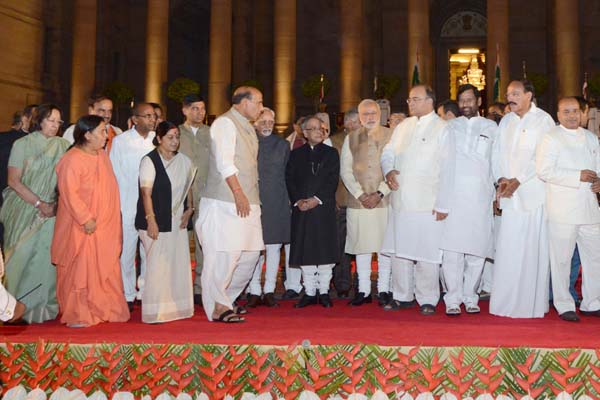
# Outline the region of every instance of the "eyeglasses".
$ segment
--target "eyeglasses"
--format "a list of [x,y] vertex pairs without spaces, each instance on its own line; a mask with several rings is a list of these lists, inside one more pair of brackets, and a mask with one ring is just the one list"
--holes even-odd
[[136,114],[137,117],[148,119],[155,119],[158,117],[154,114],[146,114],[144,115]]
[[422,101],[426,99],[425,98],[413,97],[406,99],[407,104],[413,103],[417,103]]

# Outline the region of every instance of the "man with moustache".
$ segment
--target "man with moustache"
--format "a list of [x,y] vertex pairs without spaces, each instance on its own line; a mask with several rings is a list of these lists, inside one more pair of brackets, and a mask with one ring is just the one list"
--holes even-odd
[[[210,141],[210,130],[208,126],[204,124],[206,112],[206,108],[204,100],[196,94],[190,94],[184,97],[182,104],[182,112],[185,117],[185,122],[179,126],[180,136],[180,151],[191,159],[197,171],[192,188],[194,207],[197,211],[200,198],[200,194],[206,183],[208,172]],[[193,226],[199,215],[195,211],[188,227],[191,230],[194,237],[194,252],[196,264],[194,274],[194,304],[201,304],[201,276],[203,261],[203,253],[197,236],[193,231]]]
[[132,121],[134,125],[131,129],[115,137],[113,141],[110,153],[110,158],[119,188],[122,221],[123,243],[120,261],[123,284],[126,299],[131,312],[135,298],[141,299],[141,294],[143,290],[146,261],[145,251],[140,251],[140,274],[137,284],[139,291],[136,290],[136,270],[135,266],[136,252],[138,248],[138,232],[135,226],[135,218],[137,211],[137,205],[139,193],[138,186],[140,163],[142,158],[156,147],[153,144],[156,116],[151,105],[147,103],[138,103],[132,111]]
[[528,80],[516,80],[509,83],[507,90],[507,99],[511,112],[504,116],[500,122],[498,139],[494,146],[492,158],[494,176],[498,183],[497,196],[502,214],[502,221],[497,237],[492,291],[490,301],[490,314],[515,318],[541,318],[548,311],[549,263],[544,183],[536,175],[535,164],[536,148],[546,133],[556,125],[550,115],[536,106],[533,101],[534,95],[533,85]]
[[[277,135],[272,135],[275,119],[275,111],[265,107],[254,124],[257,133],[259,145],[258,159],[259,188],[261,204],[261,218],[263,237],[265,244],[265,256],[260,257],[249,285],[249,294],[247,307],[255,307],[262,303],[268,307],[275,307],[279,305],[274,297],[281,254],[281,246],[285,248],[285,263],[286,279],[284,283],[285,289],[300,292],[301,269],[289,267],[291,209],[285,181],[285,171],[290,152],[289,143]],[[261,289],[262,264],[266,259],[265,286]]]
[[482,101],[480,91],[472,85],[466,84],[458,87],[458,104],[461,116],[451,121],[447,126],[456,143],[456,162],[454,179],[441,182],[452,186],[446,190],[452,193],[449,205],[451,211],[446,219],[440,247],[443,251],[442,271],[447,290],[444,299],[447,315],[454,316],[461,314],[461,305],[464,304],[466,313],[480,313],[478,303],[479,299],[477,294],[485,260],[490,255],[493,242],[493,214],[492,205],[495,193],[491,165],[491,149],[497,134],[497,125],[492,121],[479,116],[478,110]]
[[392,255],[393,300],[386,309],[398,309],[412,306],[416,297],[422,315],[431,315],[435,313],[435,306],[439,300],[439,265],[442,261],[441,240],[444,225],[442,221],[448,216],[450,193],[443,191],[452,185],[443,185],[444,181],[453,179],[455,150],[453,137],[449,132],[444,121],[435,113],[435,95],[429,86],[419,85],[411,89],[407,100],[411,116],[396,128],[389,143],[384,148],[381,158],[381,166],[387,182],[392,191],[388,223],[381,252]]
[[206,184],[201,192],[201,197],[195,229],[203,250],[204,262],[201,279],[203,307],[209,321],[229,323],[243,322],[245,310],[233,304],[235,300],[250,281],[261,251],[264,247],[262,231],[257,162],[258,158],[258,141],[255,130],[250,122],[257,119],[262,109],[262,93],[254,87],[242,86],[233,91],[232,107],[214,121],[210,129],[211,142],[208,173]]
[[339,258],[337,238],[335,207],[335,194],[339,179],[339,156],[335,149],[323,143],[325,135],[321,126],[321,120],[314,116],[306,118],[302,127],[307,143],[291,153],[286,169],[286,182],[292,207],[290,264],[301,266],[305,293],[295,307],[300,308],[319,303],[325,308],[333,307],[329,294],[329,290],[333,267]]
[[400,123],[406,119],[406,114],[403,112],[393,112],[390,116],[388,120],[388,124],[390,129],[393,131]]
[[539,178],[545,181],[551,278],[553,295],[553,303],[561,319],[571,322],[579,321],[577,314],[575,301],[569,291],[569,281],[571,258],[576,244],[582,261],[582,292],[583,296],[580,308],[580,314],[600,317],[600,241],[600,211],[596,194],[600,191],[600,181],[597,174],[600,169],[600,147],[596,135],[580,127],[581,115],[580,105],[575,97],[566,97],[559,101],[557,114],[560,125],[551,129],[543,137],[536,156],[536,170]]
[[[113,110],[113,103],[111,99],[103,95],[95,94],[88,99],[88,114],[93,115],[97,115],[104,118],[107,128],[108,139],[106,146],[107,152],[110,152],[114,137],[121,134],[122,130],[115,126],[110,124]],[[67,140],[72,144],[74,143],[74,139],[73,134],[75,125],[73,124],[63,133],[63,138]],[[153,126],[152,130],[154,130]]]
[[391,301],[390,285],[391,271],[391,261],[389,256],[380,253],[388,217],[387,209],[390,190],[386,183],[379,164],[383,148],[389,142],[392,132],[389,128],[380,125],[381,112],[377,101],[366,99],[359,103],[358,110],[361,127],[351,132],[347,135],[342,148],[341,167],[340,173],[343,181],[350,194],[348,198],[347,220],[346,253],[356,255],[356,265],[358,276],[358,286],[354,298],[349,304],[353,306],[359,306],[366,303],[371,303],[371,271],[372,253],[378,253],[378,290],[380,305],[385,305]]

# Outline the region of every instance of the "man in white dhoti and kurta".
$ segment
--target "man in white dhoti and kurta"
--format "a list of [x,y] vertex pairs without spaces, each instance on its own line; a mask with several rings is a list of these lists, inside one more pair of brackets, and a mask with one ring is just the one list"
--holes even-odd
[[254,88],[242,86],[234,92],[231,109],[214,121],[210,129],[211,142],[207,182],[202,192],[195,229],[204,253],[204,264],[201,278],[203,307],[209,321],[232,322],[243,322],[244,309],[233,304],[235,300],[250,281],[260,253],[264,248],[262,232],[258,180],[258,140],[254,129],[249,121],[257,118],[263,107],[261,92]]
[[577,99],[573,97],[567,97],[558,102],[558,118],[560,125],[550,130],[543,138],[536,155],[536,170],[539,177],[545,182],[551,276],[553,296],[553,303],[561,319],[572,322],[579,321],[574,300],[569,290],[571,259],[576,244],[577,245],[582,263],[582,293],[583,297],[580,307],[581,314],[600,317],[600,211],[596,194],[600,191],[600,182],[598,175],[600,168],[600,146],[596,135],[580,126],[581,111]]
[[502,213],[502,223],[497,237],[490,310],[491,314],[516,318],[542,318],[549,308],[549,262],[544,183],[536,176],[535,165],[536,148],[545,133],[555,126],[553,119],[533,103],[534,89],[530,81],[511,81],[507,89],[507,99],[511,112],[504,116],[499,126],[499,135],[495,144],[492,157],[494,176],[498,183],[497,196]]
[[[358,276],[358,287],[354,299],[348,304],[356,306],[371,302],[371,273],[372,253],[377,253],[381,250],[388,217],[388,202],[390,190],[385,181],[380,165],[381,152],[390,139],[392,131],[380,125],[381,113],[378,103],[371,99],[364,99],[358,106],[359,119],[362,127],[349,133],[346,137],[342,147],[340,176],[349,192],[347,214],[347,231],[345,253],[356,255],[356,264]],[[380,304],[384,305],[390,302],[391,259],[389,255],[378,253],[378,291]]]
[[424,315],[432,315],[439,300],[439,265],[442,260],[442,253],[440,249],[443,221],[447,217],[449,194],[440,191],[452,185],[440,185],[441,181],[454,178],[454,141],[447,128],[446,123],[434,112],[435,96],[432,90],[426,86],[420,85],[412,88],[409,94],[408,103],[411,116],[397,126],[388,145],[384,148],[381,159],[381,166],[387,182],[392,190],[388,223],[381,252],[392,255],[393,301],[387,305],[388,309],[397,309],[412,306],[415,298],[420,306],[420,312]]
[[494,182],[491,170],[491,155],[493,142],[496,138],[498,128],[495,122],[479,116],[478,110],[481,105],[482,99],[478,89],[470,84],[460,85],[458,92],[458,104],[461,116],[448,122],[448,127],[456,143],[456,166],[454,179],[442,182],[441,185],[454,183],[453,187],[448,189],[452,194],[449,202],[450,212],[445,222],[441,243],[443,254],[442,271],[447,290],[444,299],[446,306],[446,314],[453,316],[461,314],[461,304],[464,304],[466,313],[480,313],[478,304],[479,298],[477,294],[486,257],[490,257],[493,238],[493,218]]

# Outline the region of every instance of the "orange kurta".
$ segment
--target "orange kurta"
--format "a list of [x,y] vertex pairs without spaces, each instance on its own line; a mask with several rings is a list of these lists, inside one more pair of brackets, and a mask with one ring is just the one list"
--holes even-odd
[[[123,292],[119,258],[122,244],[122,236],[118,187],[108,155],[103,151],[99,151],[97,155],[92,155],[74,147],[67,152],[56,167],[58,179],[59,200],[51,252],[52,261],[57,267],[57,297],[61,314],[61,322],[72,325],[93,325],[104,321],[117,322],[127,321],[130,316]],[[96,231],[90,235],[85,233],[83,225],[92,218],[96,220]]]

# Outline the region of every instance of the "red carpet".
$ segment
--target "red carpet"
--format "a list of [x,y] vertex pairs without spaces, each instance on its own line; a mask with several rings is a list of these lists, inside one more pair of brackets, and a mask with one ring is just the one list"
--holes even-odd
[[194,318],[170,323],[151,325],[141,323],[139,305],[135,309],[131,322],[103,324],[90,328],[74,329],[65,327],[57,321],[27,326],[0,326],[0,341],[5,342],[33,342],[41,338],[52,342],[89,343],[105,342],[126,343],[168,343],[297,345],[307,339],[312,344],[348,344],[361,343],[388,346],[483,346],[560,348],[564,347],[600,349],[600,318],[581,317],[581,323],[568,323],[560,320],[553,309],[544,319],[517,320],[492,316],[487,312],[488,302],[481,302],[482,313],[478,315],[463,315],[453,318],[447,317],[443,312],[443,305],[438,306],[436,315],[429,317],[420,316],[416,308],[399,311],[384,311],[374,303],[355,308],[347,306],[345,301],[334,301],[334,308],[325,309],[318,305],[298,310],[293,308],[293,302],[287,301],[281,302],[281,307],[272,309],[261,307],[251,310],[245,323],[237,324],[209,323],[206,319],[202,310],[197,308]]

